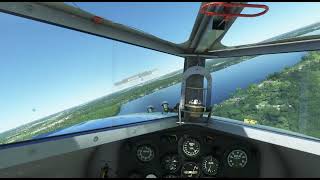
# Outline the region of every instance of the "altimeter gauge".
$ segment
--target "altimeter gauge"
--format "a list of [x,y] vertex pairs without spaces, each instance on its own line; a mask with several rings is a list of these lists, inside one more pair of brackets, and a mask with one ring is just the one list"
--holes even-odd
[[182,152],[183,152],[185,156],[190,157],[192,158],[197,156],[198,154],[199,156],[200,150],[200,145],[199,141],[194,138],[188,137],[190,138],[187,138],[183,141],[182,146]]

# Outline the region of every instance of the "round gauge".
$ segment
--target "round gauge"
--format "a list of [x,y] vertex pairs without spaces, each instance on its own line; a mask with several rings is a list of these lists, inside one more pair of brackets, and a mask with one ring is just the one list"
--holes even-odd
[[233,150],[228,154],[227,159],[228,165],[233,168],[241,168],[245,167],[248,161],[248,158],[246,153],[245,152],[245,151],[238,149],[234,150]]
[[164,169],[170,172],[175,172],[179,169],[180,165],[179,155],[178,157],[178,155],[168,155],[164,157],[163,160],[163,165]]
[[168,175],[163,176],[163,178],[179,178],[177,176],[172,174],[168,174]]
[[150,174],[146,175],[146,178],[156,178],[158,177],[154,174]]
[[184,140],[182,144],[182,150],[184,154],[188,157],[196,157],[200,152],[200,144],[196,139],[192,138],[188,138]]
[[199,177],[200,173],[200,169],[198,165],[196,163],[192,162],[188,162],[184,164],[181,169],[181,176],[184,178]]
[[143,146],[139,146],[136,153],[137,155],[137,157],[140,161],[145,162],[151,161],[154,157],[154,153],[155,155],[153,148],[148,145],[141,145]]
[[210,155],[211,156],[207,156],[203,159],[202,164],[202,170],[206,175],[213,176],[217,174],[219,166],[219,161],[217,159]]

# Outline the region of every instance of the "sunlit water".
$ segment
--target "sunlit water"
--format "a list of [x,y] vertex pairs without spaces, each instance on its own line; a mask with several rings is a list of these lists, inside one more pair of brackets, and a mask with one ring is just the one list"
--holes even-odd
[[[240,63],[218,71],[211,73],[213,79],[212,98],[212,103],[217,104],[225,100],[238,88],[245,88],[249,85],[253,83],[258,83],[266,78],[270,74],[275,72],[279,72],[285,68],[285,67],[289,67],[299,62],[304,54],[307,54],[304,52],[298,52],[296,53],[276,54],[259,56],[250,60],[246,61]],[[153,93],[127,103],[122,106],[119,115],[130,114],[132,113],[145,112],[148,105],[153,105],[157,111],[161,111],[161,102],[165,101],[169,102],[170,108],[180,101],[181,83],[165,88]]]

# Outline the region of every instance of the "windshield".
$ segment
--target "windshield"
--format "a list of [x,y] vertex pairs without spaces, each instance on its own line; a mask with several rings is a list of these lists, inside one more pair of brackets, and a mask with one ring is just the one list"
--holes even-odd
[[8,143],[31,139],[36,136],[61,129],[90,120],[134,113],[147,112],[147,105],[154,105],[156,111],[161,111],[161,102],[165,100],[172,104],[176,104],[179,100],[180,95],[178,90],[174,99],[163,98],[154,98],[150,101],[150,94],[155,92],[159,94],[163,88],[174,85],[179,82],[176,72],[181,72],[184,62],[182,58],[118,42],[54,26],[19,17],[1,13],[0,20],[2,22],[0,47],[3,51],[1,53],[0,78],[1,85],[0,102],[1,111],[0,116],[1,121],[0,132],[0,143]]
[[[320,3],[316,2],[303,2],[305,3],[297,2],[260,2],[256,3],[251,1],[250,4],[263,4],[269,6],[269,11],[264,15],[252,18],[243,18],[241,17],[237,18],[222,40],[221,43],[226,46],[235,46],[251,44],[255,43],[268,42],[283,39],[288,39],[303,36],[320,35],[320,14],[318,13],[320,8]],[[255,8],[244,8],[241,14],[251,14],[256,13],[262,11]]]
[[[274,54],[248,57],[233,58],[232,60],[235,64],[224,69],[213,73],[214,81],[213,79],[214,98],[212,103],[214,106],[212,111],[215,116],[224,117],[248,123],[268,126],[299,133],[313,137],[320,138],[319,110],[320,104],[320,96],[319,92],[320,84],[320,51],[312,51],[308,52],[301,52]],[[215,60],[207,61],[207,68],[214,67]],[[231,59],[223,58],[219,60],[223,63],[227,63]]]

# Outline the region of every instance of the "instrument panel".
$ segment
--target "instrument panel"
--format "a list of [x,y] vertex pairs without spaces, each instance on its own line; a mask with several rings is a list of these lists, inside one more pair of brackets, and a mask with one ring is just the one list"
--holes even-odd
[[183,126],[159,132],[141,136],[128,139],[122,145],[119,159],[120,159],[117,170],[119,177],[132,177],[149,178],[153,177],[166,178],[176,178],[180,177],[187,178],[195,178],[200,177],[204,178],[217,177],[259,177],[259,154],[255,147],[244,139],[230,135],[223,134],[201,126],[191,126],[185,125]]

